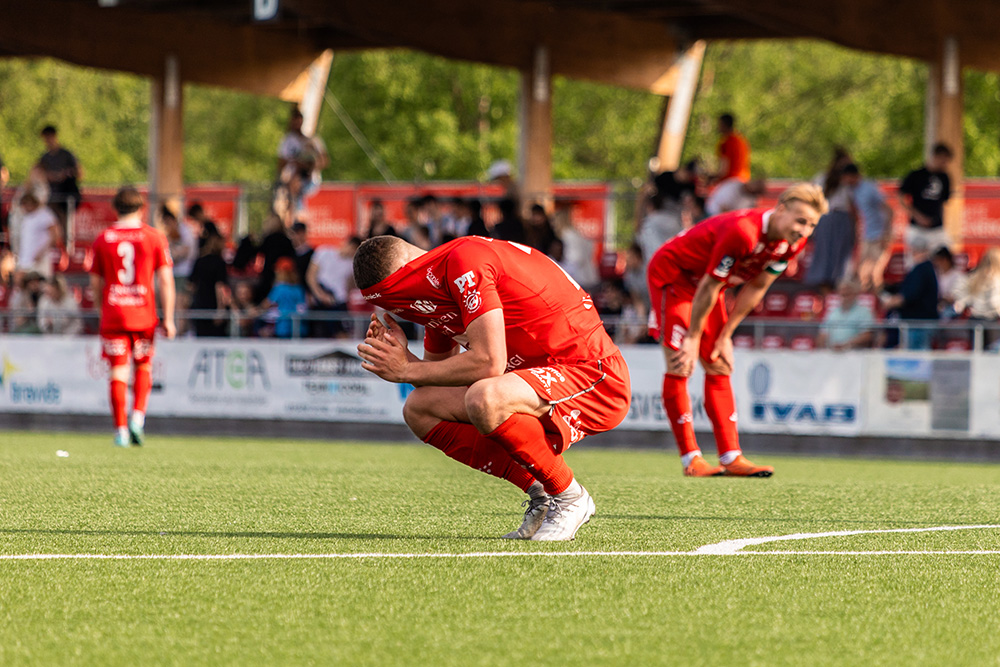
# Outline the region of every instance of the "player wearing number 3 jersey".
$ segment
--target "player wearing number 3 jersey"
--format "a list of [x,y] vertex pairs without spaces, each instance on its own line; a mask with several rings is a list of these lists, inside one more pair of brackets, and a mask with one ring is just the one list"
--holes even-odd
[[[667,365],[663,386],[663,403],[680,450],[685,475],[700,477],[722,475],[765,477],[774,473],[771,467],[754,465],[742,455],[738,440],[735,401],[729,377],[733,368],[732,334],[741,321],[760,302],[769,287],[804,246],[828,205],[820,188],[810,184],[799,184],[783,192],[775,209],[735,211],[709,218],[664,244],[651,259],[647,272],[651,301],[650,334],[663,342]],[[705,370],[704,408],[712,424],[721,466],[710,466],[702,456],[695,439],[687,382],[699,358]],[[740,286],[731,312],[727,314],[724,299],[725,288]]]
[[[585,436],[615,428],[628,412],[631,394],[628,370],[618,349],[606,334],[589,295],[547,256],[523,245],[478,237],[460,238],[427,252],[396,237],[381,236],[362,243],[354,259],[355,281],[368,301],[387,310],[384,323],[374,315],[365,341],[358,349],[364,368],[389,381],[416,385],[403,407],[404,419],[416,436],[466,465],[507,480],[529,493],[523,524],[505,537],[540,540],[570,540],[594,512],[594,502],[563,460],[562,452]],[[410,352],[393,314],[425,326],[423,359]]]
[[[121,447],[143,444],[146,406],[152,385],[151,363],[154,351],[154,332],[158,322],[154,289],[154,275],[157,280],[164,314],[163,326],[168,339],[175,336],[174,312],[175,294],[171,259],[165,234],[143,223],[140,214],[143,204],[141,196],[135,188],[125,187],[116,194],[112,204],[120,219],[98,236],[93,245],[90,271],[94,297],[100,296],[101,310],[100,334],[103,356],[110,364],[110,403],[116,433],[114,444]],[[129,361],[134,361],[134,395],[132,416],[126,425],[126,391],[130,373]]]

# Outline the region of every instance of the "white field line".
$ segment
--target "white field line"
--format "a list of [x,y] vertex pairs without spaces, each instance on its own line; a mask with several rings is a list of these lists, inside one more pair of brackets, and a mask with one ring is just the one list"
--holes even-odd
[[865,555],[999,555],[1000,550],[953,550],[801,551],[742,551],[748,546],[774,542],[866,534],[911,533],[1000,528],[1000,524],[963,525],[920,528],[840,531],[820,533],[809,533],[730,540],[704,546],[691,551],[566,551],[544,552],[478,552],[456,553],[379,553],[275,554],[0,554],[0,561],[61,560],[181,560],[204,561],[267,560],[410,559],[447,559],[540,557],[682,557],[715,556],[836,555],[858,556]]

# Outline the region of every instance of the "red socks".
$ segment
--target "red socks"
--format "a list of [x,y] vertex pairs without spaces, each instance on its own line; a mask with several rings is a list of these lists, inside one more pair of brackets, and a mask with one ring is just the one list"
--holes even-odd
[[427,434],[424,441],[440,450],[451,458],[486,473],[506,480],[526,492],[535,479],[532,475],[513,459],[508,454],[499,444],[481,435],[473,425],[464,423],[441,421]]
[[729,451],[739,450],[739,444],[736,420],[737,416],[735,402],[730,379],[727,375],[705,375],[705,382],[704,399],[706,412],[712,424],[719,455]]
[[699,449],[695,436],[690,398],[687,389],[688,378],[665,373],[663,381],[663,388],[662,401],[679,449],[682,456]]
[[152,386],[151,370],[149,366],[144,365],[142,366],[136,366],[134,374],[134,394],[133,411],[138,412],[145,413]]
[[555,495],[565,490],[573,480],[573,473],[560,455],[556,454],[548,443],[545,432],[539,419],[530,415],[515,413],[485,437],[493,442],[498,444],[515,460],[525,466],[537,480],[541,482],[549,495]]
[[110,399],[113,421],[116,428],[126,427],[126,403],[127,383],[122,381],[112,380],[110,383]]

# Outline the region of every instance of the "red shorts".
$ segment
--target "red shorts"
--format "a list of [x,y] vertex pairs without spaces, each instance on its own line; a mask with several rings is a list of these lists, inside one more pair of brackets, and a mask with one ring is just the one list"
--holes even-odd
[[611,430],[624,420],[629,410],[631,395],[630,377],[627,366],[620,352],[601,360],[562,364],[512,371],[527,382],[538,395],[552,405],[549,414],[541,419],[546,431],[550,436],[549,441],[557,453],[562,453],[571,445],[586,436]]
[[107,332],[100,335],[102,346],[102,356],[113,366],[127,365],[131,358],[138,364],[148,363],[152,358],[154,353],[154,329],[140,332]]
[[[663,345],[677,351],[687,334],[691,319],[693,292],[673,285],[665,285],[659,299],[651,302],[650,323],[651,336],[660,338]],[[728,318],[724,300],[724,290],[715,304],[709,312],[700,342],[700,357],[707,362],[719,335]]]

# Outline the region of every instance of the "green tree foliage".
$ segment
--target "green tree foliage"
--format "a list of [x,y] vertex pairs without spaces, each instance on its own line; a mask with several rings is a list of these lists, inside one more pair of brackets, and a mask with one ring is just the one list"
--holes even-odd
[[[923,150],[923,105],[927,66],[914,61],[859,53],[816,41],[716,42],[708,48],[684,151],[686,159],[697,156],[714,163],[717,115],[730,110],[752,144],[754,172],[770,178],[810,177],[825,167],[834,146],[845,145],[868,174],[895,178],[920,163]],[[395,50],[336,54],[329,82],[330,91],[399,181],[481,178],[492,160],[517,157],[519,75],[514,71]],[[148,151],[149,83],[141,78],[72,66],[49,60],[0,60],[0,152],[16,180],[22,179],[43,149],[37,131],[48,122],[59,126],[62,142],[81,158],[89,184],[144,181]],[[553,168],[556,179],[604,179],[628,182],[641,178],[657,141],[663,98],[642,92],[559,78],[555,79]],[[187,85],[185,92],[185,178],[189,181],[232,181],[265,185],[274,178],[277,147],[288,119],[288,103],[231,91]],[[997,75],[966,71],[966,170],[972,176],[1000,175],[1000,137],[996,120],[1000,106]],[[380,180],[380,173],[328,105],[321,114],[320,131],[333,160],[325,176],[331,180]]]

